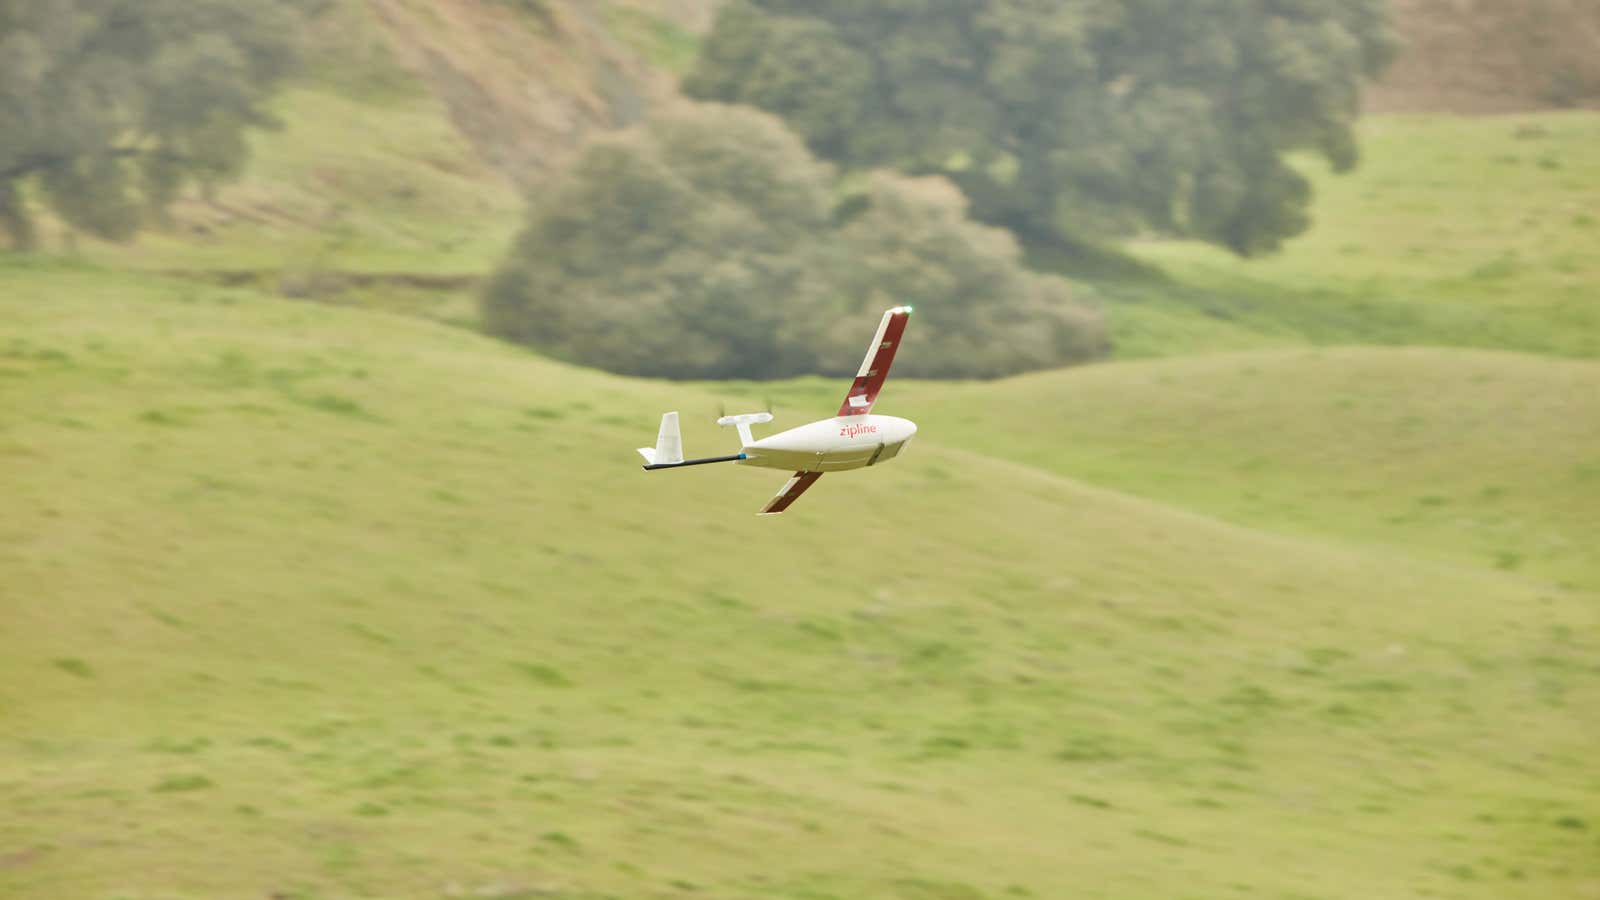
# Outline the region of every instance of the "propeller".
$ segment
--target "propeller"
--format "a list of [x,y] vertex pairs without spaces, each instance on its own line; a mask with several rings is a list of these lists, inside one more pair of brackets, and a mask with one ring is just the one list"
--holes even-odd
[[[770,414],[774,413],[775,407],[771,393],[764,395],[764,405],[762,411]],[[719,400],[718,407],[718,419],[728,416],[726,400]]]

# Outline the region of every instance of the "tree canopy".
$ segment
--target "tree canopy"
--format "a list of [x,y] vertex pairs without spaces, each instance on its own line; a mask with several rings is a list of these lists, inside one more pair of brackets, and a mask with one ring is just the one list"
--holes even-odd
[[30,245],[34,231],[23,198],[23,184],[36,184],[38,197],[69,224],[99,236],[123,240],[137,231],[148,211],[165,209],[186,182],[211,183],[237,173],[247,158],[246,129],[274,124],[262,104],[292,68],[297,58],[298,15],[319,4],[313,0],[0,0],[0,224],[15,245]]
[[575,362],[629,374],[686,378],[770,378],[810,372],[849,374],[858,366],[863,343],[885,307],[909,302],[918,308],[918,340],[896,363],[908,374],[989,377],[1087,359],[1106,350],[1098,314],[1076,305],[1066,282],[1025,271],[1012,236],[966,220],[964,197],[946,181],[876,174],[840,201],[834,177],[778,119],[751,109],[708,104],[680,107],[633,131],[600,137],[533,199],[525,229],[483,296],[488,330]]
[[915,174],[941,174],[960,184],[980,219],[1010,228],[1027,239],[1078,243],[1147,230],[1217,242],[1245,255],[1269,251],[1307,226],[1308,182],[1285,163],[1285,153],[1306,148],[1345,170],[1358,161],[1353,131],[1363,81],[1381,72],[1395,52],[1385,0],[901,0],[864,4],[851,0],[732,0],[722,10],[684,89],[694,97],[754,105],[786,118],[818,154],[850,167],[890,166]]

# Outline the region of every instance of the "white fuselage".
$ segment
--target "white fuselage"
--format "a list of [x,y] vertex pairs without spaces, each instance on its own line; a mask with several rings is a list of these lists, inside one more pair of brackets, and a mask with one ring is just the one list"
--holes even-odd
[[750,443],[741,449],[745,457],[739,464],[809,472],[831,472],[860,468],[880,463],[897,455],[916,432],[916,425],[909,420],[884,415],[854,415],[816,421]]

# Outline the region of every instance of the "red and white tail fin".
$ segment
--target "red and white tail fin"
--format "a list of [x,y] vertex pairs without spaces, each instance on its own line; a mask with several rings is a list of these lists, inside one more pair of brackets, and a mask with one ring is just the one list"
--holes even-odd
[[864,361],[836,416],[865,415],[869,413],[887,377],[897,349],[912,310],[911,306],[901,306],[886,311],[872,341],[868,347]]

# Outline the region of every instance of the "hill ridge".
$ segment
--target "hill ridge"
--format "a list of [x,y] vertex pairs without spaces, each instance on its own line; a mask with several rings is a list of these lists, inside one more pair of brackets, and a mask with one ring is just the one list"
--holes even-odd
[[[664,408],[710,406],[729,391],[623,378],[572,367],[429,321],[268,298],[247,290],[27,266],[9,269],[0,307],[0,478],[8,503],[0,534],[0,774],[4,840],[28,855],[0,869],[0,892],[435,896],[538,888],[578,898],[688,893],[784,898],[1061,896],[1091,878],[1130,899],[1249,883],[1273,895],[1301,890],[1309,871],[1332,893],[1366,896],[1396,884],[1466,897],[1543,898],[1577,891],[1591,846],[1584,828],[1600,799],[1581,777],[1596,728],[1577,712],[1600,704],[1592,596],[1262,533],[970,452],[961,409],[930,406],[944,386],[895,379],[884,402],[923,425],[923,441],[890,467],[830,477],[784,518],[756,519],[779,474],[717,471],[644,476],[630,455]],[[825,416],[843,385],[807,379],[777,393],[781,404]],[[707,416],[684,419],[690,447],[728,440]],[[986,423],[1014,437],[1030,422],[985,409]],[[1087,841],[1063,869],[1061,841]]]

